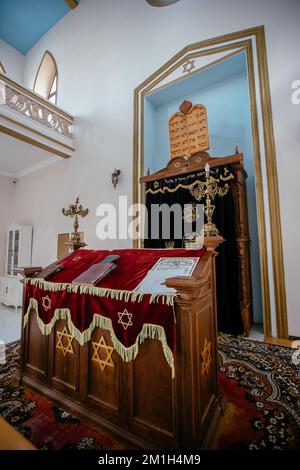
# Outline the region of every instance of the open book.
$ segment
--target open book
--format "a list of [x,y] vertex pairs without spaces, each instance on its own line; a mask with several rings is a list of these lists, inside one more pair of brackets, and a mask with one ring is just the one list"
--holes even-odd
[[156,294],[177,292],[172,288],[168,288],[165,284],[166,279],[181,276],[191,276],[200,258],[198,257],[161,257],[153,267],[147,274],[141,283],[137,286],[135,290],[142,293]]

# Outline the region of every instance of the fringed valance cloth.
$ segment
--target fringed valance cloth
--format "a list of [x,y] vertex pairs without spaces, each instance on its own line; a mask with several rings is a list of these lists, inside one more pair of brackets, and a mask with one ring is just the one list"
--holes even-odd
[[[64,265],[64,269],[51,278],[51,282],[36,278],[26,280],[25,289],[25,309],[24,328],[31,314],[35,313],[39,327],[42,333],[47,335],[51,333],[56,322],[60,319],[66,319],[70,333],[81,345],[90,340],[95,327],[100,327],[109,331],[114,348],[121,356],[124,361],[131,361],[137,356],[140,344],[147,338],[156,339],[161,342],[166,359],[174,374],[174,357],[176,342],[176,321],[173,308],[175,294],[171,293],[161,294],[142,294],[135,290],[160,257],[166,256],[171,257],[201,257],[206,250],[200,250],[134,250],[118,250],[108,251],[80,250],[71,254],[58,264]],[[116,270],[105,279],[98,286],[78,285],[72,284],[72,280],[91,266],[110,254],[116,254],[120,255]]]

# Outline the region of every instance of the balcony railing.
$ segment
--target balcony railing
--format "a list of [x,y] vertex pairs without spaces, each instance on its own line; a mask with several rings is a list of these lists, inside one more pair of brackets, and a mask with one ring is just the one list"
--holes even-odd
[[68,157],[72,155],[74,151],[73,136],[73,124],[74,118],[69,114],[34,92],[13,81],[5,75],[0,73],[0,130],[16,137],[26,137],[26,141],[30,139],[29,143],[35,145],[35,142],[47,150],[64,157]]

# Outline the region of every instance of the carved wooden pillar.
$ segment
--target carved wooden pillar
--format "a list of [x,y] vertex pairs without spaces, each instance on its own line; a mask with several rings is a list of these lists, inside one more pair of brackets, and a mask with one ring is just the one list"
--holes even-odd
[[235,219],[237,246],[239,259],[240,301],[240,306],[244,330],[244,335],[248,337],[252,321],[252,301],[251,278],[249,239],[249,234],[246,185],[243,164],[241,162],[233,164],[232,171],[235,177],[231,184],[235,209]]

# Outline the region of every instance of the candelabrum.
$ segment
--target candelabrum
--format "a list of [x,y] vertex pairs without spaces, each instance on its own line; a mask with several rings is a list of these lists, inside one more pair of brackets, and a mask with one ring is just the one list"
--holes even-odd
[[79,216],[84,217],[89,214],[89,209],[83,209],[83,207],[80,203],[79,201],[79,197],[77,197],[75,203],[76,204],[71,204],[68,209],[63,208],[62,211],[63,215],[68,216],[74,219],[73,228],[74,231],[72,233],[71,232],[70,243],[73,247],[74,251],[87,245],[85,243],[81,241],[80,233],[78,231],[79,225],[78,218]]
[[205,181],[200,181],[197,185],[193,187],[190,191],[197,201],[200,201],[204,196],[205,200],[204,210],[206,217],[206,222],[203,227],[202,233],[205,237],[209,237],[220,236],[218,229],[212,220],[215,209],[213,202],[216,196],[222,197],[226,195],[229,189],[229,185],[230,184],[226,183],[222,186],[219,185],[220,181],[226,181],[233,178],[233,176],[228,169],[225,169],[225,173],[226,177],[222,176],[219,178],[214,178],[210,173],[210,168],[208,162],[205,167]]

